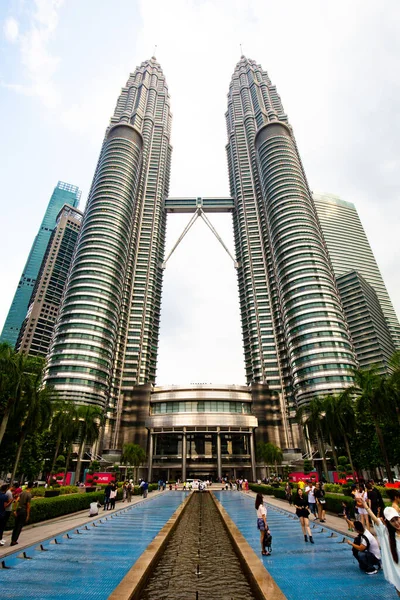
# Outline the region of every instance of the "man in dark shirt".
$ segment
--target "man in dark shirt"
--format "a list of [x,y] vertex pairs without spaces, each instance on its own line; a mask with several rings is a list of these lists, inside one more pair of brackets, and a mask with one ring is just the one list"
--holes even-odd
[[15,523],[14,528],[12,534],[10,547],[18,544],[18,539],[20,534],[23,527],[29,520],[30,515],[31,501],[32,497],[30,492],[33,486],[33,482],[28,482],[28,486],[25,490],[21,492],[18,498],[18,502],[17,509],[14,514],[15,516]]
[[105,489],[104,491],[105,495],[104,500],[104,510],[109,510],[110,500],[111,488],[112,490],[111,484],[108,484]]
[[[373,494],[373,497],[376,498],[375,504],[376,508],[376,513],[372,505],[372,498],[371,501],[371,509],[377,517],[380,517],[383,513],[385,506],[382,496],[379,490],[375,487],[374,480],[370,479],[367,485],[368,499],[370,499],[370,490]],[[369,486],[371,486],[371,491],[369,487]]]

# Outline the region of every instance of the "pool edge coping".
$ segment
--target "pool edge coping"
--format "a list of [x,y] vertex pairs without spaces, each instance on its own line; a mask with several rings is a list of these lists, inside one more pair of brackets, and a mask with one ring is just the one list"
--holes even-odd
[[242,566],[244,568],[260,598],[267,600],[287,600],[287,598],[265,566],[247,541],[225,509],[215,496],[211,491],[211,496],[223,521],[227,532],[235,549]]
[[138,558],[124,577],[108,597],[108,600],[139,600],[140,594],[144,587],[152,571],[160,559],[168,542],[193,494],[192,493],[187,496]]

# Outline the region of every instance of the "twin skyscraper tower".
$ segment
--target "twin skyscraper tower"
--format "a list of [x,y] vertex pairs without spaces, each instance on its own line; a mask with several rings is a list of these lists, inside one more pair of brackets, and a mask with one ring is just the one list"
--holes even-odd
[[[247,384],[253,390],[258,421],[266,437],[283,448],[296,446],[298,442],[289,431],[294,409],[318,395],[338,392],[352,384],[352,371],[356,366],[355,354],[339,295],[331,262],[293,133],[276,88],[259,64],[242,56],[236,67],[230,84],[226,117],[228,137],[227,149]],[[90,192],[47,363],[45,381],[56,390],[60,399],[101,406],[108,415],[103,447],[118,448],[125,440],[135,441],[135,427],[143,429],[145,417],[140,398],[155,384],[158,346],[168,195],[172,149],[170,143],[171,123],[170,100],[165,77],[157,60],[153,56],[134,71],[122,90],[105,136]]]

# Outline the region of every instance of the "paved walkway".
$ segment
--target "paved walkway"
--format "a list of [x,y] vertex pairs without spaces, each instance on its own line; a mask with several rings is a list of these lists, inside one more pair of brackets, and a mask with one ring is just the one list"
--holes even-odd
[[[25,526],[22,531],[19,539],[18,546],[10,547],[11,535],[11,530],[5,532],[3,537],[6,541],[5,545],[0,547],[0,560],[18,550],[19,552],[34,544],[37,544],[51,537],[65,533],[75,527],[78,528],[92,522],[96,517],[88,517],[89,509],[88,509],[46,521]],[[142,496],[132,496],[132,500],[131,504],[118,501],[114,510],[103,511],[103,507],[99,509],[99,516],[107,515],[107,516],[128,506],[143,501]],[[154,491],[149,494],[148,499],[167,492],[162,492]]]
[[256,514],[254,504],[255,493],[221,492],[215,491],[215,495],[226,510],[248,542],[261,559],[265,567],[289,600],[296,600],[308,596],[315,600],[333,600],[357,598],[364,600],[394,600],[397,596],[395,588],[385,581],[382,571],[370,576],[361,572],[349,546],[342,542],[344,535],[348,535],[347,527],[343,528],[343,521],[329,514],[325,524],[310,523],[315,544],[305,543],[300,524],[287,503],[269,496],[265,498],[268,506],[268,521],[272,536],[272,556],[261,556],[260,536],[256,526]]
[[[0,582],[1,598],[17,600],[82,600],[106,600],[112,592],[185,498],[186,494],[179,492],[161,492],[157,495],[153,492],[146,500],[140,499],[129,504],[119,505],[118,510],[104,512],[98,517],[92,518],[86,527],[83,522],[77,528],[77,521],[73,521],[73,527],[63,534],[59,529],[65,530],[66,523],[53,523],[52,536],[42,543],[42,550],[36,541],[22,552],[23,547],[18,547],[18,551],[3,558],[6,568],[0,569]],[[89,519],[82,516],[86,524]],[[56,529],[60,532],[55,536]]]

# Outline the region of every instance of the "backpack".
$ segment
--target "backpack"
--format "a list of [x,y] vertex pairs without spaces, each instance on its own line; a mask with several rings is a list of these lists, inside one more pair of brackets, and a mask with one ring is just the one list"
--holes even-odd
[[266,551],[270,553],[272,552],[272,536],[270,531],[269,528],[268,529],[264,531],[264,535],[263,542],[264,551]]

